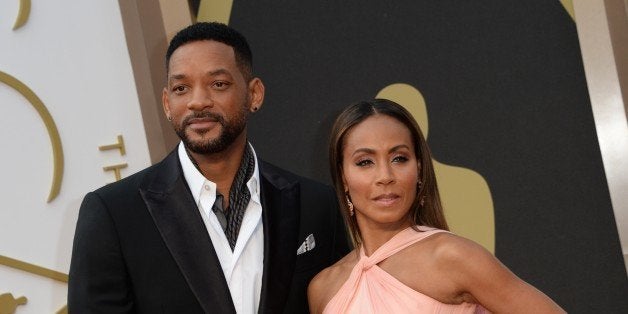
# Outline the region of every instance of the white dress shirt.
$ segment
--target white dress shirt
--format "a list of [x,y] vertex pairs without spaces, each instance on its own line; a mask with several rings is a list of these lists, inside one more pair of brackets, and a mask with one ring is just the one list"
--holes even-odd
[[215,183],[206,179],[193,164],[185,150],[183,143],[179,143],[178,153],[184,176],[200,212],[225,276],[235,308],[238,313],[254,313],[258,312],[262,284],[264,249],[262,214],[262,208],[260,198],[260,186],[258,162],[254,150],[253,153],[255,164],[254,173],[247,183],[251,197],[243,218],[234,250],[232,251],[226,236],[218,219],[212,209],[216,196],[217,189]]

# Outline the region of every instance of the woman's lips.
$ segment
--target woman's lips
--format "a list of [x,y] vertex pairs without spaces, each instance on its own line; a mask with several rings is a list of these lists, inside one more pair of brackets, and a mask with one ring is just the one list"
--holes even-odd
[[383,194],[379,195],[373,199],[376,203],[381,205],[382,206],[390,206],[394,204],[400,199],[399,195],[392,193],[386,193],[388,194]]

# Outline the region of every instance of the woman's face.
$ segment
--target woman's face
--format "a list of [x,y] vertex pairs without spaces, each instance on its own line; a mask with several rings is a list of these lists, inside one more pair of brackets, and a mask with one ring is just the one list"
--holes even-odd
[[378,228],[395,228],[408,226],[412,224],[412,220],[408,213],[417,193],[417,182],[420,165],[414,152],[414,145],[410,132],[406,126],[397,120],[387,115],[377,114],[368,118],[350,129],[345,136],[344,148],[342,153],[343,173],[343,182],[353,204],[358,225],[362,228],[371,226]]

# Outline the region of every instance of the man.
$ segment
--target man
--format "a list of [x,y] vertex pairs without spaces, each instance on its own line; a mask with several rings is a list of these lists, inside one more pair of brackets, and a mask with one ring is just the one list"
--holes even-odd
[[248,115],[260,109],[264,96],[262,80],[252,75],[252,57],[246,39],[228,26],[216,23],[198,23],[183,29],[172,39],[166,55],[167,81],[162,98],[165,113],[182,141],[174,151],[161,162],[125,179],[87,194],[81,206],[75,234],[69,281],[68,308],[71,313],[256,313],[307,313],[306,286],[316,273],[348,252],[348,243],[332,189],[277,168],[258,159],[245,133]]

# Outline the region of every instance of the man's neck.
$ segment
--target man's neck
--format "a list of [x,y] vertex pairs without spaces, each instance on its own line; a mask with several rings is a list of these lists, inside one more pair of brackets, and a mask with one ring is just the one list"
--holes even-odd
[[217,192],[223,195],[225,200],[225,209],[229,202],[229,192],[235,176],[240,166],[245,147],[247,146],[245,131],[236,138],[232,144],[224,150],[220,152],[208,154],[200,154],[187,150],[190,156],[196,164],[199,170],[204,177],[217,184]]

